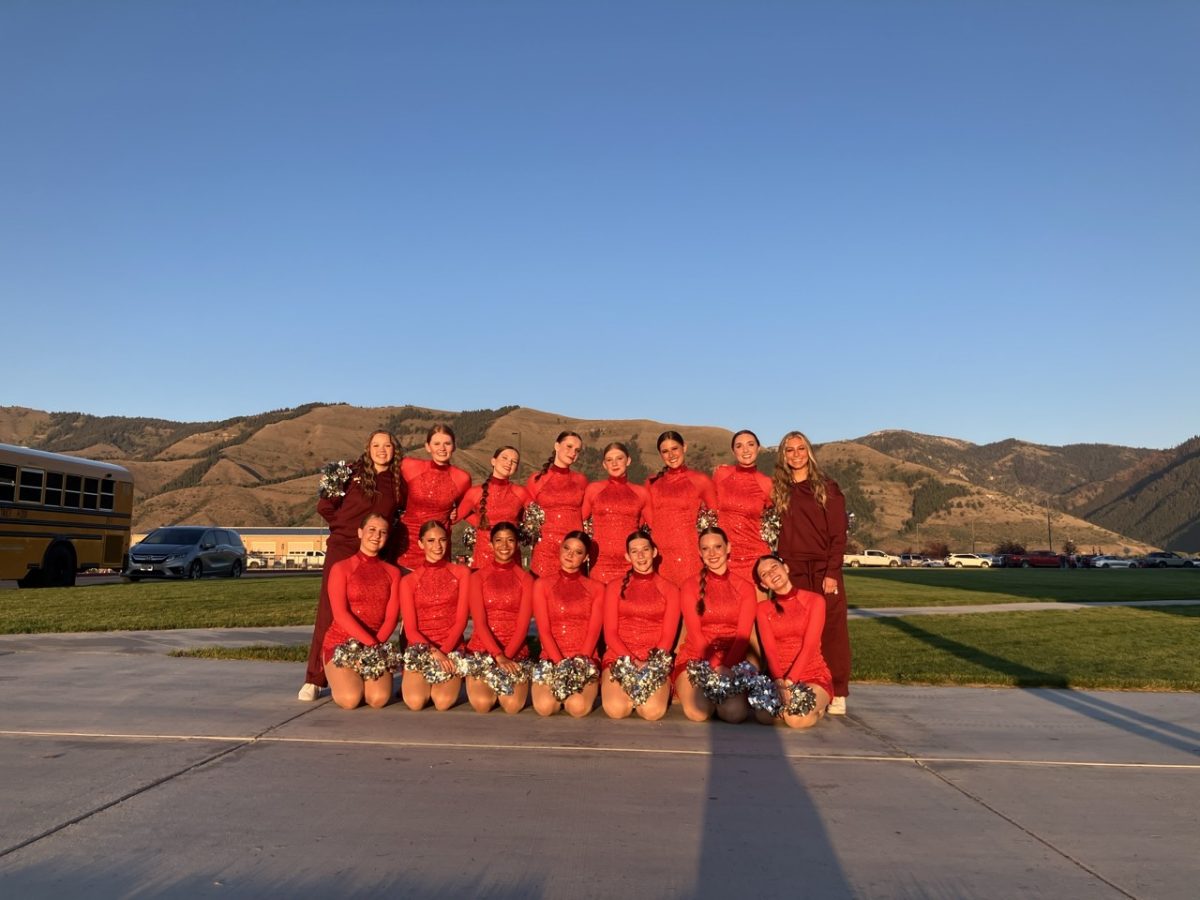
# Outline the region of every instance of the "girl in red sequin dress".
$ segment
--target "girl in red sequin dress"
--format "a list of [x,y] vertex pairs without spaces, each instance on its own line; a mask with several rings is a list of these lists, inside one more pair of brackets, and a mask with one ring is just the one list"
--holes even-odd
[[680,603],[684,625],[684,637],[673,675],[675,688],[686,716],[693,721],[706,721],[715,713],[724,721],[735,723],[746,719],[750,708],[744,695],[732,696],[719,706],[714,706],[697,686],[692,685],[686,670],[687,663],[693,660],[707,660],[714,669],[728,675],[733,666],[745,659],[755,620],[757,597],[752,583],[729,571],[729,541],[720,527],[709,527],[700,532],[699,551],[703,566],[699,574],[687,579],[680,591]]
[[[322,648],[326,632],[333,620],[328,591],[328,580],[333,565],[355,555],[360,545],[358,530],[366,513],[377,513],[392,527],[396,510],[404,505],[405,489],[396,439],[386,430],[377,430],[368,437],[365,450],[352,467],[353,475],[342,496],[322,497],[317,504],[318,513],[329,523],[330,532],[327,541],[320,593],[306,669],[305,682],[298,694],[299,700],[314,701],[327,682],[322,654]],[[381,552],[384,558],[391,559],[394,549],[390,544]]]
[[[557,571],[537,579],[533,592],[534,611],[543,657],[557,663],[569,657],[582,656],[596,661],[596,648],[602,628],[604,608],[604,586],[585,577],[581,570],[587,558],[589,538],[584,532],[577,530],[564,535],[559,548],[559,566]],[[531,689],[533,705],[539,715],[548,716],[563,708],[573,717],[584,717],[592,711],[598,691],[598,682],[592,681],[563,701],[557,700],[549,686],[535,683]]]
[[701,563],[696,549],[697,517],[701,509],[715,509],[717,504],[715,489],[711,478],[686,466],[686,442],[678,432],[667,431],[658,436],[657,447],[664,464],[663,470],[646,484],[651,500],[653,534],[661,555],[660,574],[678,586],[695,574]]
[[[833,694],[832,677],[821,651],[821,638],[825,617],[825,600],[821,594],[801,589],[793,585],[787,565],[778,556],[766,555],[756,562],[756,574],[759,585],[766,593],[766,599],[758,603],[756,617],[757,629],[768,671],[775,681],[786,706],[794,686],[808,684],[816,698],[816,707],[806,715],[783,715],[781,720],[791,728],[807,728],[817,723],[825,713]],[[780,721],[760,711],[756,715],[764,724]]]
[[761,537],[762,513],[771,503],[771,478],[757,470],[756,462],[760,449],[758,438],[751,430],[741,430],[734,434],[731,443],[735,464],[719,466],[713,473],[720,526],[729,534],[731,547],[730,570],[752,582],[755,562],[762,556],[771,553],[771,549]]
[[[467,651],[489,653],[501,668],[511,673],[518,671],[518,663],[529,658],[527,639],[532,612],[533,578],[518,563],[518,529],[512,522],[502,521],[492,527],[490,533],[491,562],[473,572],[470,579],[469,602],[473,631],[467,646]],[[477,712],[487,713],[498,703],[507,714],[519,713],[524,707],[529,693],[529,681],[517,682],[511,695],[498,695],[483,680],[468,676],[466,680],[468,700]]]
[[567,533],[582,528],[582,507],[584,494],[588,483],[586,477],[570,470],[583,447],[581,437],[573,431],[562,431],[554,443],[554,449],[540,471],[530,478],[526,486],[532,501],[537,503],[545,513],[540,539],[533,549],[530,568],[539,577],[559,571],[559,546]]
[[[422,644],[429,646],[434,659],[446,673],[454,672],[454,666],[447,654],[460,648],[469,610],[469,568],[445,561],[449,543],[447,529],[439,522],[430,520],[418,532],[418,544],[423,554],[423,561],[401,580],[400,595],[404,633],[409,645]],[[401,683],[401,696],[411,710],[420,710],[432,699],[436,710],[450,709],[458,700],[462,680],[460,676],[432,685],[421,672],[405,670]]]
[[628,535],[649,519],[649,494],[644,486],[629,483],[626,473],[630,462],[630,455],[625,445],[615,442],[604,448],[602,463],[609,476],[606,480],[594,482],[588,485],[584,495],[582,514],[585,520],[591,517],[593,545],[596,556],[589,573],[591,579],[607,584],[622,577],[628,569],[625,540]]
[[495,451],[491,459],[492,476],[469,489],[459,504],[455,521],[467,521],[476,531],[476,540],[471,563],[471,569],[480,569],[492,562],[492,547],[489,538],[493,523],[508,522],[519,525],[530,496],[524,487],[510,480],[517,470],[520,459],[518,450],[510,446],[503,446]]
[[352,669],[335,666],[332,662],[334,650],[352,638],[369,647],[387,641],[395,630],[400,610],[400,571],[378,557],[389,535],[389,522],[380,514],[368,513],[357,530],[359,547],[355,554],[334,564],[328,573],[328,590],[332,612],[332,623],[323,636],[321,655],[334,702],[346,709],[356,708],[365,700],[372,708],[381,708],[391,701],[394,680],[390,672],[368,681]]
[[425,449],[430,455],[430,460],[404,458],[401,471],[407,486],[407,505],[401,517],[404,530],[398,563],[410,571],[420,565],[425,556],[418,543],[419,530],[427,522],[433,520],[441,522],[448,530],[451,526],[456,506],[471,486],[470,476],[463,470],[451,464],[450,460],[455,448],[455,432],[448,426],[440,424],[432,427],[427,433]]
[[675,646],[680,624],[679,591],[669,582],[653,571],[658,549],[645,531],[635,531],[627,536],[625,556],[629,566],[623,577],[608,584],[605,594],[604,632],[606,647],[602,665],[601,687],[602,705],[607,715],[613,718],[627,718],[635,709],[640,717],[649,720],[660,720],[668,710],[671,689],[670,678],[641,706],[636,707],[623,687],[611,677],[610,668],[619,657],[629,656],[635,666],[644,666],[653,648],[671,652]]

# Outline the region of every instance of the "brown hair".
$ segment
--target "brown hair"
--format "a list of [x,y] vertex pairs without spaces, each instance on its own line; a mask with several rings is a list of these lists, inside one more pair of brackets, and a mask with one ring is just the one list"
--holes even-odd
[[[660,434],[656,441],[656,449],[661,450],[661,445],[668,440],[672,440],[678,443],[682,446],[686,447],[686,442],[683,437],[679,432],[672,430],[667,430]],[[669,467],[664,464],[663,468],[657,473],[649,479],[648,484],[654,483],[660,478],[667,473]]]
[[391,473],[393,484],[393,498],[398,505],[402,505],[405,499],[406,485],[400,471],[402,456],[399,443],[395,435],[385,429],[377,429],[368,436],[364,451],[356,463],[360,482],[363,493],[368,499],[374,499],[377,493],[376,484],[376,474],[373,461],[370,455],[370,446],[375,436],[382,434],[388,437],[393,447],[393,457],[387,468]]
[[[707,566],[702,565],[699,575],[699,581],[698,600],[696,606],[696,610],[698,614],[703,615],[705,611],[705,598],[707,583],[708,570]],[[725,531],[718,526],[709,526],[700,531],[698,537],[698,541],[705,536],[714,534],[720,536],[727,546],[730,542]]]
[[[642,527],[628,535],[625,542],[627,551],[634,540],[643,539],[649,542],[652,549],[657,551],[657,546],[654,542],[649,531]],[[625,574],[622,581],[619,596],[619,600],[624,600],[626,588],[634,573],[634,569],[631,565]]]
[[[486,530],[490,527],[488,522],[486,513],[491,476],[484,477],[481,487],[481,494],[478,508],[479,514],[479,530]],[[494,451],[491,458],[493,462],[500,454],[506,450],[510,450],[518,455],[518,466],[520,454],[518,450],[510,445],[504,445]]]
[[[534,478],[535,482],[539,480],[548,472],[556,457],[556,452],[553,448],[551,453],[539,472]],[[582,443],[583,439],[578,433],[568,430],[564,430],[555,438],[555,444],[560,443],[568,437],[575,437]]]

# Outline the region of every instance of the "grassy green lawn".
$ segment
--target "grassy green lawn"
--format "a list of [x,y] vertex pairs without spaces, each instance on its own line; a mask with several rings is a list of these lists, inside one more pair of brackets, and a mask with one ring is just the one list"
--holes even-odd
[[1111,570],[1089,569],[846,569],[845,574],[847,598],[851,607],[873,607],[967,605],[1014,602],[1045,601],[1056,602],[1200,599],[1200,568],[1185,569]]

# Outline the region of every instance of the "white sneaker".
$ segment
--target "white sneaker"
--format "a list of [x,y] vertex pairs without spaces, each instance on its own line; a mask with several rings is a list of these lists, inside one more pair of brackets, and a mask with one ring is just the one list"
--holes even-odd
[[300,701],[312,702],[318,699],[321,691],[320,687],[311,683],[305,683],[299,691],[297,696]]
[[846,715],[847,710],[846,697],[842,696],[833,697],[827,709],[828,715],[842,716]]

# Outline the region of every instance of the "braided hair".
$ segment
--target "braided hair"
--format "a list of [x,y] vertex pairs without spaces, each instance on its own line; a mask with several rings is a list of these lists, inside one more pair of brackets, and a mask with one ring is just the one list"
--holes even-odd
[[[481,493],[478,507],[479,517],[479,530],[486,530],[490,527],[487,517],[487,506],[491,476],[484,478],[481,487]],[[510,450],[518,454],[519,461],[519,452],[516,448],[509,445],[504,445],[494,451],[491,458],[493,463],[505,450]]]
[[[702,565],[699,575],[699,586],[696,610],[699,615],[703,615],[705,611],[705,597],[707,585],[708,567]],[[729,542],[726,532],[718,526],[713,525],[705,528],[699,533],[698,540],[708,535],[718,535],[727,546]]]
[[759,568],[760,564],[766,561],[774,561],[781,565],[786,566],[786,564],[782,558],[775,553],[771,553],[759,557],[755,562],[752,569],[753,580],[756,586],[767,595],[777,612],[782,614],[784,610],[782,605],[779,601],[775,592],[764,584],[759,573]]
[[[631,545],[635,540],[644,539],[650,544],[651,549],[657,552],[657,547],[652,538],[650,532],[643,527],[641,527],[628,535],[626,539],[626,552],[628,553]],[[625,574],[622,581],[619,596],[619,600],[624,600],[626,589],[635,572],[632,564]]]
[[[656,441],[656,447],[661,453],[661,448],[664,442],[669,440],[677,442],[682,446],[687,446],[683,437],[679,432],[672,430],[667,430],[660,434]],[[669,467],[664,464],[663,468],[649,479],[648,483],[654,483],[668,472]]]
[[[557,453],[556,449],[552,449],[551,453],[539,471],[534,477],[534,481],[540,481],[541,478],[546,475],[550,468],[554,463]],[[582,443],[582,438],[578,433],[568,430],[564,430],[555,438],[555,446],[569,437],[575,437]]]

